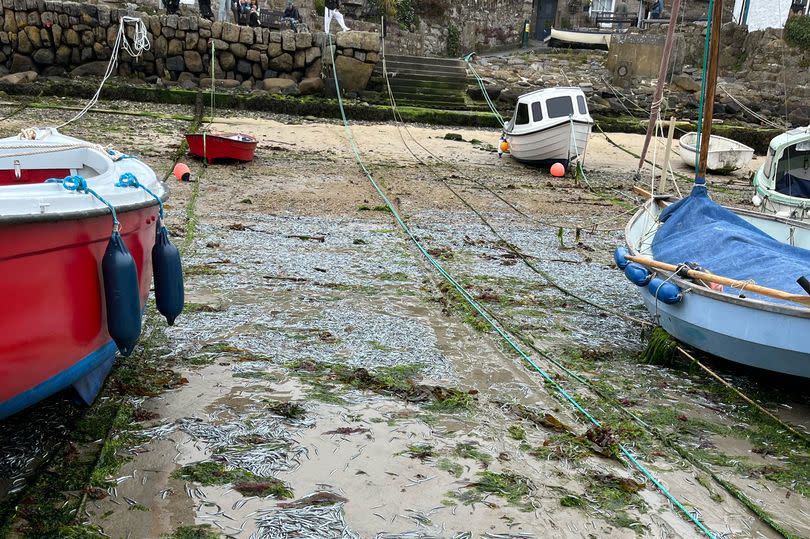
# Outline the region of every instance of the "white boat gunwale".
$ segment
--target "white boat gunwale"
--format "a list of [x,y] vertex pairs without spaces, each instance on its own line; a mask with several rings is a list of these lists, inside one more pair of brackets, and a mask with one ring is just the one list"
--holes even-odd
[[519,133],[513,133],[506,131],[504,132],[510,136],[519,136],[530,135],[550,129],[572,122],[576,124],[587,125],[592,126],[594,123],[593,119],[589,121],[580,119],[566,117],[557,123],[555,124],[550,124],[532,131],[528,131]]
[[[55,129],[36,131],[40,133],[49,133],[41,140],[26,141],[15,137],[0,139],[0,161],[15,159],[15,155],[4,150],[18,150],[22,147],[40,146],[45,151],[50,146],[54,150],[26,155],[26,161],[36,162],[37,167],[23,166],[26,170],[72,170],[76,167],[62,165],[57,159],[71,152],[82,152],[78,161],[93,168],[99,174],[85,178],[88,186],[102,196],[115,207],[117,213],[124,213],[158,205],[158,201],[142,189],[114,186],[122,173],[130,172],[164,202],[168,200],[169,190],[150,167],[135,157],[128,156],[114,160],[104,148],[86,141],[58,133]],[[109,208],[90,194],[66,190],[60,183],[48,183],[42,182],[0,186],[0,224],[11,224],[83,219],[110,214]]]
[[[664,276],[666,280],[679,286],[684,292],[693,293],[708,297],[715,300],[723,301],[754,309],[803,318],[810,318],[810,309],[796,305],[777,303],[756,298],[740,297],[736,295],[718,291],[698,284],[667,271],[653,268],[648,268],[652,273]],[[626,246],[631,255],[638,256],[651,256],[651,254],[639,252],[637,248],[630,241],[633,225],[642,217],[650,213],[648,206],[657,202],[651,198],[634,214],[625,227],[624,233]],[[737,208],[728,208],[736,214],[741,214],[752,218],[772,221],[810,229],[810,224],[773,215],[764,215],[759,212]],[[689,300],[685,293],[684,302]]]

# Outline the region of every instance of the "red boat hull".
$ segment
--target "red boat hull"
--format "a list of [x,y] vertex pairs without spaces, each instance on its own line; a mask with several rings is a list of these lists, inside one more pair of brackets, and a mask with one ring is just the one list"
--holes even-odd
[[231,137],[235,135],[231,133],[224,133],[222,134],[187,134],[186,139],[189,146],[190,153],[196,156],[204,158],[210,161],[217,159],[231,159],[248,162],[253,160],[257,144],[257,140],[249,135],[237,134],[242,139],[238,140]]
[[[0,418],[10,415],[50,395],[81,381],[85,376],[112,362],[117,349],[107,331],[101,263],[111,232],[111,219],[109,214],[82,219],[8,224],[0,225],[0,294],[3,304],[0,314]],[[154,243],[158,209],[155,205],[119,214],[122,236],[136,263],[142,307],[148,297],[152,275],[151,250]]]

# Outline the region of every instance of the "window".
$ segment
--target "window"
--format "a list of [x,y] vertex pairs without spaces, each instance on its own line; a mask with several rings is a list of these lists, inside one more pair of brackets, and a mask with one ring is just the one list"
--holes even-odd
[[585,115],[588,113],[586,104],[584,96],[580,95],[576,97],[577,101],[577,104],[579,113]]
[[543,116],[541,107],[541,103],[539,101],[532,103],[531,107],[532,117],[532,122],[538,122],[542,120]]
[[530,123],[529,116],[528,105],[524,103],[519,103],[516,111],[515,120],[515,125],[522,125]]
[[574,110],[572,100],[570,96],[562,96],[549,99],[546,102],[546,106],[549,118],[553,118],[566,117],[573,114]]
[[598,12],[612,12],[614,7],[613,4],[613,0],[593,0],[590,7],[591,13]]
[[770,178],[772,165],[773,164],[774,152],[773,148],[769,147],[764,167],[763,168],[764,174],[766,178]]

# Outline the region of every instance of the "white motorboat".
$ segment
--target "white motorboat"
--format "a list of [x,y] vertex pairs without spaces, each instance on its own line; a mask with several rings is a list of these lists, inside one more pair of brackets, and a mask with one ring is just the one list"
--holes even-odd
[[756,171],[753,181],[755,192],[753,203],[763,212],[791,218],[805,220],[810,212],[810,126],[791,130],[774,138],[770,143],[765,163]]
[[[709,150],[707,161],[707,169],[714,172],[725,174],[748,166],[753,157],[754,149],[736,141],[716,135],[710,135]],[[689,132],[681,137],[679,141],[680,153],[681,158],[686,165],[694,168],[698,153],[697,146],[698,140],[696,132]]]
[[511,155],[520,161],[531,164],[546,166],[558,162],[567,167],[571,161],[584,155],[594,121],[589,113],[584,93],[579,87],[558,87],[539,90],[520,96],[513,117],[505,127],[504,131]]

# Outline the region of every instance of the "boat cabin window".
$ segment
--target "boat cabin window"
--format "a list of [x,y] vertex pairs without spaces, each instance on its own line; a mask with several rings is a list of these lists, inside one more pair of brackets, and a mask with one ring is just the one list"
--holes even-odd
[[541,102],[537,101],[532,103],[531,107],[532,117],[532,122],[540,122],[543,118],[542,110],[541,106]]
[[515,122],[516,125],[521,125],[530,123],[529,116],[528,105],[525,103],[519,103],[516,111]]
[[585,100],[584,96],[580,95],[576,97],[577,101],[577,104],[579,113],[584,115],[587,114],[587,109]]
[[553,118],[566,117],[574,113],[573,104],[572,100],[570,96],[561,96],[559,97],[551,98],[546,101],[546,106],[549,118]]
[[775,183],[777,192],[790,196],[805,198],[810,198],[810,144],[801,142],[796,145],[786,148],[779,159],[776,169]]

